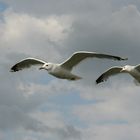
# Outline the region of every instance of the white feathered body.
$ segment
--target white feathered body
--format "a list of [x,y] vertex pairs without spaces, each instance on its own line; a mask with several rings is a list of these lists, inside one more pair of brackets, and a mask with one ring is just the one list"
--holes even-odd
[[82,78],[78,76],[71,73],[72,72],[60,66],[62,65],[59,64],[53,64],[51,68],[51,69],[48,70],[48,73],[58,78],[72,80],[77,80]]
[[135,78],[135,80],[138,80],[136,81],[140,83],[140,72],[136,69],[133,68],[130,72],[129,70],[129,74]]

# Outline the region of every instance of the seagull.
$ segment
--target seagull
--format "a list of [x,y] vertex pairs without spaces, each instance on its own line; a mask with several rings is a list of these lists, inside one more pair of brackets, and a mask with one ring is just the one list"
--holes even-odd
[[138,83],[140,84],[140,64],[135,66],[128,65],[121,67],[118,66],[112,67],[99,76],[96,81],[96,84],[98,84],[105,81],[111,76],[116,75],[122,73],[129,73],[134,79],[135,84],[139,84]]
[[87,58],[95,57],[96,58],[102,58],[118,60],[118,61],[123,60],[127,60],[127,58],[122,58],[118,56],[108,55],[109,54],[104,54],[93,52],[82,51],[78,51],[78,52],[73,53],[67,60],[59,64],[52,63],[43,61],[43,60],[38,59],[34,58],[27,58],[22,60],[13,66],[12,65],[11,72],[15,72],[21,70],[25,68],[28,68],[32,66],[33,65],[41,65],[40,70],[43,69],[47,70],[49,74],[50,74],[58,78],[62,79],[73,80],[77,80],[82,78],[72,73],[71,72],[73,67],[80,63],[83,60]]

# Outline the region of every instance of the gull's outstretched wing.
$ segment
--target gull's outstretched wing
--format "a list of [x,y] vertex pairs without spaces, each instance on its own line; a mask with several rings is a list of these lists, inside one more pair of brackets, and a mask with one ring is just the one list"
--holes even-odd
[[80,52],[75,52],[72,56],[65,61],[66,62],[61,63],[61,66],[69,70],[73,70],[71,69],[78,64],[83,60],[87,58],[96,57],[94,58],[108,59],[112,59],[120,61],[121,60],[127,60],[127,58],[122,58],[118,56],[108,55],[109,54],[104,54],[93,52],[79,51]]
[[24,59],[19,62],[13,66],[12,65],[11,72],[15,72],[21,70],[25,68],[28,68],[32,66],[33,65],[42,65],[46,63],[47,62],[34,58],[28,58]]
[[122,67],[116,67],[118,66],[114,67],[113,67],[109,69],[98,77],[96,81],[96,84],[98,84],[105,81],[111,76],[121,73]]

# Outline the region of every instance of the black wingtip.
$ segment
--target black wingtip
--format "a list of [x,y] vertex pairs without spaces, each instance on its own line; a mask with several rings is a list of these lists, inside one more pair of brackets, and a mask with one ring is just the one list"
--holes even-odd
[[16,72],[20,70],[16,70],[10,69],[10,72]]
[[128,58],[122,58],[122,60],[128,60]]
[[16,72],[12,69],[10,69],[10,72]]
[[11,68],[10,71],[11,72],[16,72],[20,70],[15,70]]
[[119,61],[126,60],[128,60],[128,58],[116,57],[115,59]]
[[98,79],[95,81],[96,85],[99,84],[99,80]]
[[102,75],[96,79],[96,84],[98,84],[102,82],[104,82],[104,78],[103,80],[104,75]]
[[10,70],[10,72],[15,72],[20,70],[18,68],[17,65],[14,65]]
[[96,81],[96,85],[97,85],[102,82],[104,82],[99,80],[101,79],[97,79]]

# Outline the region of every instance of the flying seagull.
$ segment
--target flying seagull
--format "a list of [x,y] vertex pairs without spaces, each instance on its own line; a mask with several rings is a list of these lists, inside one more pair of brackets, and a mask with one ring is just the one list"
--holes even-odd
[[139,65],[133,66],[127,65],[123,67],[119,67],[119,66],[112,67],[106,71],[97,78],[96,83],[98,84],[105,81],[111,76],[116,75],[122,73],[129,73],[134,79],[135,84],[136,84],[140,83],[140,63]]
[[25,68],[28,68],[33,65],[40,65],[42,66],[38,69],[44,69],[48,71],[48,73],[58,78],[72,80],[77,80],[82,78],[78,76],[71,73],[73,67],[80,63],[83,60],[87,58],[95,57],[96,58],[102,58],[118,60],[118,61],[123,60],[127,60],[127,58],[122,58],[118,56],[115,56],[106,54],[102,54],[94,52],[78,51],[80,52],[77,52],[73,53],[71,57],[70,57],[65,61],[59,64],[51,63],[47,62],[34,58],[27,58],[23,60],[22,60],[16,64],[11,68],[11,72],[15,72],[21,70]]

